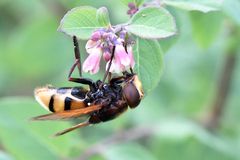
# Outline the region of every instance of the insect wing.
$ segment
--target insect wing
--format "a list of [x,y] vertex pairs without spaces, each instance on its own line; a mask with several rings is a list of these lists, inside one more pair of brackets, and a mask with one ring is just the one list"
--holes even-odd
[[84,108],[72,110],[64,111],[56,113],[46,114],[47,115],[42,115],[35,117],[34,117],[30,120],[61,120],[75,118],[82,116],[87,115],[102,108],[102,105],[94,105]]

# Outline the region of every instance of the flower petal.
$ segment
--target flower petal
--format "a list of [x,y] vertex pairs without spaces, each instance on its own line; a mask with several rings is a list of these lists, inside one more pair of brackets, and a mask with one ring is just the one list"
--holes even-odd
[[96,41],[100,40],[101,38],[101,32],[99,31],[95,31],[91,36],[91,40]]
[[[115,63],[117,62],[113,59],[109,72],[114,73],[121,73],[122,72],[121,65],[117,63]],[[106,65],[106,71],[109,65],[110,61],[108,61]]]
[[94,53],[89,55],[85,61],[84,60],[83,67],[83,71],[86,72],[90,72],[90,74],[94,74],[98,72],[99,71],[100,63],[101,56],[101,52],[96,52]]
[[126,52],[124,47],[122,46],[124,45],[116,45],[115,53],[114,57],[117,62],[125,66],[129,66],[130,64],[130,58],[129,56]]
[[103,56],[103,57],[105,61],[109,61],[111,58],[111,53],[108,51],[104,51]]
[[135,62],[132,49],[132,46],[128,46],[127,48],[129,59],[130,57],[130,65],[133,69],[134,68]]
[[93,49],[98,48],[99,48],[98,45],[99,45],[99,41],[88,40],[85,47],[87,52],[87,53],[91,54],[92,53],[97,51]]

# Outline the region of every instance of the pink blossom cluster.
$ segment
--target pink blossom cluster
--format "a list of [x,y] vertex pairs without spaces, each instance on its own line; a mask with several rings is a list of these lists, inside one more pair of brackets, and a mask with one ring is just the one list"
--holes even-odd
[[131,2],[129,3],[128,4],[129,10],[127,12],[128,15],[132,16],[139,10],[136,4]]
[[[133,46],[129,45],[127,37],[129,37],[126,31],[121,31],[117,34],[112,31],[114,30],[108,29],[99,29],[94,32],[91,36],[86,45],[86,50],[89,55],[86,59],[83,64],[83,71],[86,72],[90,72],[90,74],[94,74],[98,72],[100,68],[100,66],[101,56],[106,62],[106,69],[107,69],[111,59],[113,53],[113,58],[112,63],[110,68],[110,72],[115,73],[119,73],[128,70],[130,67],[133,68],[135,63],[132,51],[132,47]],[[114,54],[113,52],[114,48],[115,48]]]

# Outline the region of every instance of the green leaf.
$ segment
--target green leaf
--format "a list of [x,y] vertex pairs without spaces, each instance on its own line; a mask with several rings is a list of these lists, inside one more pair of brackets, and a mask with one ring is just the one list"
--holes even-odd
[[176,32],[176,27],[175,22],[173,17],[167,10],[163,8],[152,7],[148,7],[143,9],[138,12],[131,18],[128,26],[126,26],[126,29],[133,34],[142,38],[154,39],[159,38],[163,38],[171,36],[175,34]]
[[137,37],[135,48],[134,55],[136,63],[135,69],[142,83],[144,89],[145,95],[156,87],[160,80],[161,75],[163,66],[163,59],[162,55],[163,55],[161,48],[159,44],[156,40],[146,40],[138,38]]
[[[104,156],[109,160],[157,160],[147,149],[138,144],[134,143],[128,143],[126,144],[120,144],[112,146],[109,148],[104,152]],[[117,156],[120,155],[122,156]]]
[[53,159],[58,159],[61,157],[68,157],[76,146],[82,144],[76,139],[74,138],[78,136],[75,131],[75,133],[71,133],[65,136],[57,138],[50,137],[55,132],[69,127],[66,122],[30,122],[29,119],[34,116],[47,113],[43,108],[30,98],[5,98],[0,100],[0,105],[1,109],[0,116],[0,140],[6,150],[13,156],[19,160],[34,159],[34,160]]
[[172,160],[204,160],[235,160],[239,159],[239,157],[227,152],[223,152],[210,147],[206,145],[201,143],[198,139],[191,137],[188,138],[180,140],[164,139],[161,138],[152,140],[150,145],[152,145],[150,147],[157,157],[161,157],[161,159]]
[[144,3],[144,0],[135,0],[135,2],[137,5],[138,6],[139,6]]
[[139,7],[142,3],[143,5],[144,0],[121,0],[121,2],[127,6],[128,6],[129,3],[134,3]]
[[186,0],[164,0],[163,3],[167,5],[182,9],[190,11],[196,10],[194,11],[200,11],[206,13],[212,11],[220,10],[219,9],[219,8],[222,3],[222,1],[220,0],[190,0],[192,1]]
[[[164,140],[167,141],[171,140],[171,141],[176,143],[180,143],[187,140],[193,140],[197,141],[200,145],[213,151],[221,153],[223,155],[230,157],[239,157],[239,147],[238,143],[235,143],[229,139],[220,135],[213,134],[205,129],[201,125],[186,119],[182,118],[165,118],[167,119],[163,119],[153,128],[155,129],[155,133],[154,134],[159,137],[160,141]],[[194,159],[198,158],[194,156],[191,158],[187,158],[189,154],[189,150],[187,148],[182,150],[184,151],[185,150],[184,157],[186,158],[180,158],[181,159]],[[156,148],[165,148],[165,144],[161,147],[153,147]],[[198,150],[194,148],[193,152],[198,152]],[[162,153],[166,153],[169,148],[162,152]],[[205,158],[202,157],[197,159],[208,159],[210,158]],[[170,152],[166,154],[172,154],[171,150]],[[177,147],[177,151],[179,151],[179,147]],[[188,145],[182,145],[186,147]],[[176,159],[180,159],[178,158],[180,157],[176,158]]]
[[67,34],[71,36],[75,35],[80,39],[85,40],[89,39],[93,31],[99,28],[104,27],[103,25],[99,24],[97,17],[97,9],[89,6],[80,6],[82,7],[78,7],[74,8],[65,14],[65,15],[62,19],[59,27],[58,30]]
[[135,0],[121,0],[121,1],[124,5],[128,6],[129,3],[134,3]]
[[97,19],[99,24],[106,27],[110,26],[109,14],[107,8],[106,7],[102,7],[98,9],[97,12]]
[[225,0],[223,3],[223,11],[230,17],[239,25],[240,25],[240,0]]
[[[202,48],[206,48],[209,47],[216,38],[217,37],[222,25],[221,24],[223,19],[222,18],[222,14],[221,16],[220,12],[212,12],[208,14],[204,14],[200,12],[191,12],[190,15],[192,26],[193,32],[193,36],[198,43]],[[207,25],[207,24],[211,24],[212,25]]]

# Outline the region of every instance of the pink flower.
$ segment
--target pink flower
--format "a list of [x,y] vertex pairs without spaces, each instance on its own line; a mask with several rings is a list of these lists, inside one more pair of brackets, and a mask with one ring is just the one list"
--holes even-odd
[[99,48],[100,43],[99,42],[99,41],[88,40],[85,47],[87,52],[87,53],[92,54],[90,53],[96,52],[95,48]]
[[110,60],[111,58],[111,53],[110,52],[106,50],[106,51],[103,52],[103,57],[106,62]]
[[129,10],[127,12],[128,15],[132,16],[139,10],[137,5],[135,3],[129,2],[131,3],[128,3]]
[[107,63],[106,68],[109,65],[112,55],[113,46],[115,46],[115,51],[110,70],[110,72],[120,73],[127,70],[131,67],[133,68],[135,63],[134,60],[132,52],[132,47],[128,46],[126,52],[124,45],[122,44],[130,44],[126,39],[127,35],[127,31],[123,30],[118,34],[114,33],[113,30],[99,29],[93,33],[91,37],[88,41],[86,45],[86,50],[89,55],[83,64],[83,71],[85,72],[89,72],[92,74],[94,74],[98,72],[100,67],[100,61],[103,54],[103,58]]
[[[122,73],[120,72],[124,71],[124,67],[122,65],[121,67],[121,63],[120,65],[115,59],[113,59],[109,72],[116,73]],[[108,61],[106,65],[106,71],[109,65],[110,61]]]
[[[110,73],[111,72],[119,73],[124,71],[130,68],[131,67],[133,68],[135,64],[135,63],[132,52],[132,47],[127,47],[127,52],[126,52],[124,47],[122,46],[124,45],[116,45],[115,53],[114,54],[114,58],[111,65],[110,69]],[[106,70],[107,69],[110,62],[108,62],[106,66]]]
[[85,61],[84,60],[83,67],[83,71],[86,72],[90,72],[90,74],[94,74],[98,72],[100,67],[100,62],[102,53],[101,52],[101,48],[93,47],[95,48],[91,48],[91,52]]
[[124,66],[129,66],[130,64],[130,58],[128,54],[127,52],[126,54],[125,47],[124,49],[123,45],[116,45],[114,56],[114,58],[116,61],[118,63]]
[[135,62],[132,49],[132,46],[128,46],[127,49],[130,60],[130,65],[133,69],[134,68]]
[[91,36],[91,40],[96,41],[100,40],[101,36],[102,36],[101,33],[102,32],[94,32]]

